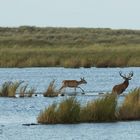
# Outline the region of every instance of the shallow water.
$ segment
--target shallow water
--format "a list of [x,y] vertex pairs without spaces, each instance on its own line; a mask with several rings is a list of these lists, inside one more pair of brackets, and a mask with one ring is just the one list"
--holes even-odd
[[[41,93],[45,91],[52,80],[55,80],[55,85],[58,90],[61,86],[62,81],[68,79],[73,79],[80,80],[81,77],[85,77],[86,82],[88,83],[85,85],[81,85],[80,87],[84,89],[86,93],[93,93],[91,94],[102,92],[111,92],[113,86],[123,81],[123,80],[119,75],[119,71],[121,71],[125,74],[127,74],[131,71],[133,71],[134,75],[131,81],[129,86],[126,90],[126,92],[127,92],[134,88],[139,87],[140,83],[139,81],[140,73],[140,68],[131,67],[129,68],[96,68],[92,67],[94,68],[82,68],[78,69],[62,68],[0,68],[0,76],[1,76],[0,80],[0,84],[4,83],[6,81],[20,81],[18,80],[24,81],[29,84],[30,87],[35,87],[37,92]],[[73,89],[66,89],[66,92],[73,92]],[[81,92],[80,89],[77,89],[77,92]]]
[[[115,140],[122,139],[133,140],[140,139],[140,122],[138,121],[123,122],[111,123],[89,123],[66,125],[41,125],[25,126],[21,124],[30,123],[37,123],[36,119],[40,111],[46,107],[54,102],[59,102],[66,97],[45,98],[40,94],[36,97],[28,98],[0,98],[0,140],[44,140],[48,139],[55,140],[91,140],[95,139],[96,140]],[[82,96],[80,95],[80,91],[78,88],[78,94],[77,99],[83,104],[93,99],[98,98],[98,96],[91,96],[92,95],[96,95],[100,92],[106,92],[111,91],[113,85],[119,83],[123,81],[118,73],[121,69],[125,73],[129,73],[132,69],[134,73],[133,79],[129,82],[131,83],[126,91],[126,94],[131,90],[135,88],[135,87],[139,87],[139,79],[140,75],[139,68],[94,68],[86,69],[82,68],[78,69],[53,68],[28,68],[20,69],[16,68],[12,69],[6,69],[2,68],[0,71],[1,78],[0,80],[0,84],[6,81],[11,80],[13,81],[18,80],[23,80],[31,86],[36,87],[37,92],[42,93],[53,79],[56,79],[57,90],[61,85],[61,81],[65,79],[79,79],[84,76],[87,81],[87,85],[80,85],[85,91],[86,95],[90,93],[90,96]],[[73,89],[66,89],[67,92],[73,92]],[[118,100],[123,100],[124,96],[120,96]]]

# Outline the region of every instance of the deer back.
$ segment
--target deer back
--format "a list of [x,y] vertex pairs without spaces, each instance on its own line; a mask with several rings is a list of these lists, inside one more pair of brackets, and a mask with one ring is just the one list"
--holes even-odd
[[66,87],[77,87],[78,85],[78,81],[74,80],[64,80],[63,82],[63,86]]

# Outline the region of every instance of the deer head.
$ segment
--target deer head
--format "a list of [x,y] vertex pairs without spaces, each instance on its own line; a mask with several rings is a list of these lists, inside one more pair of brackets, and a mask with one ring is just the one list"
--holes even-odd
[[79,81],[83,84],[87,84],[87,81],[83,78],[85,77],[81,78],[80,77],[81,81]]
[[132,70],[126,77],[126,75],[122,75],[122,74],[121,70],[119,73],[121,77],[125,80],[131,80],[133,75],[133,74]]

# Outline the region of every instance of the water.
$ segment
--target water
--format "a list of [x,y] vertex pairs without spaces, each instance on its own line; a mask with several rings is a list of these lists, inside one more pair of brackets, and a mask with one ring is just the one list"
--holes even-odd
[[[115,84],[119,83],[123,81],[119,74],[120,70],[125,73],[132,71],[135,73],[131,81],[129,86],[126,91],[126,94],[133,89],[139,86],[139,79],[140,75],[139,68],[94,68],[86,69],[82,68],[78,69],[53,68],[22,68],[24,69],[14,68],[10,69],[0,68],[0,84],[10,80],[14,81],[19,80],[23,80],[31,86],[36,88],[37,92],[40,93],[37,97],[27,98],[0,98],[0,140],[47,140],[81,140],[113,140],[124,139],[133,140],[140,139],[140,122],[138,121],[127,122],[107,123],[86,123],[67,125],[41,125],[25,126],[21,124],[30,123],[37,123],[36,119],[40,111],[46,107],[54,102],[59,102],[66,97],[45,98],[40,94],[46,89],[50,82],[54,79],[56,80],[56,88],[59,89],[61,85],[62,80],[67,79],[74,79],[78,80],[84,76],[87,81],[87,85],[80,85],[85,91],[86,95],[91,95],[89,96],[80,96],[80,89],[76,89],[79,94],[77,98],[81,103],[85,103],[90,100],[97,98],[99,96],[90,96],[93,95],[97,95],[101,92],[109,92]],[[69,93],[73,92],[73,89],[65,89]]]
[[[5,81],[9,81],[9,80],[13,81],[20,80],[24,81],[30,85],[30,87],[35,87],[37,92],[44,92],[47,88],[49,84],[52,80],[55,80],[56,87],[58,90],[61,86],[61,82],[66,79],[73,79],[80,80],[80,77],[84,77],[86,79],[87,83],[86,85],[81,85],[81,86],[85,91],[87,93],[93,93],[91,94],[102,92],[111,92],[113,86],[123,81],[123,80],[119,75],[119,71],[121,71],[125,74],[129,73],[130,71],[134,71],[134,75],[131,81],[129,86],[126,90],[126,92],[128,92],[132,89],[139,87],[139,83],[140,71],[139,73],[140,68],[90,68],[84,69],[86,68],[75,69],[55,68],[8,68],[1,68],[0,71],[0,84],[4,83]],[[68,93],[69,91],[73,91],[73,89],[67,89]],[[80,89],[77,89],[77,92],[81,92]]]

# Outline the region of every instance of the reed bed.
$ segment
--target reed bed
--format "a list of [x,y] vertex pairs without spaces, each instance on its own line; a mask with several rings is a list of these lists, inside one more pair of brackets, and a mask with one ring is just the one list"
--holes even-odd
[[27,83],[25,86],[24,84],[21,88],[20,86],[19,93],[19,97],[32,97],[33,95],[34,93],[35,95],[35,88],[33,88],[27,89],[28,85]]
[[59,92],[59,91],[56,90],[55,81],[54,79],[53,81],[51,81],[47,89],[43,94],[44,97],[54,97],[58,96]]
[[51,105],[47,108],[45,110],[41,111],[37,118],[38,123],[45,124],[53,124],[62,123],[60,124],[67,123],[74,123],[93,122],[108,122],[134,120],[140,120],[140,88],[136,88],[127,95],[124,100],[122,104],[118,106],[117,103],[117,95],[111,94],[106,94],[105,96],[95,100],[89,102],[84,105],[81,105],[79,101],[75,97],[71,97],[64,100],[59,104],[55,104],[57,103]]
[[0,89],[0,96],[3,97],[15,97],[16,96],[16,92],[19,87],[23,82],[24,81],[17,81],[13,82],[11,81],[7,81],[9,82],[5,82],[4,85],[3,83]]
[[29,88],[27,91],[27,88],[28,84],[24,85],[21,85],[25,82],[23,81],[13,81],[15,82],[11,81],[10,81],[3,83],[0,88],[0,97],[16,97],[16,93],[17,95],[19,92],[19,97],[32,97],[33,94],[35,94],[35,88]]
[[116,95],[110,94],[106,94],[108,95],[104,95],[106,96],[87,103],[86,106],[82,107],[80,113],[80,121],[83,122],[106,122],[115,121],[117,116],[116,115],[116,108],[117,104]]
[[75,123],[79,122],[80,107],[80,103],[73,97],[66,99],[62,101],[59,105],[55,103],[51,105],[39,114],[38,119],[37,117],[38,123],[46,124],[50,124],[63,123],[63,124],[68,123]]
[[135,89],[127,95],[122,105],[119,110],[119,119],[122,120],[140,120],[140,88],[137,88]]
[[79,101],[74,97],[71,97],[62,101],[59,105],[57,104],[53,104],[40,113],[37,119],[38,121],[38,123],[46,124],[55,123],[60,123],[64,124],[67,123],[71,123],[90,122],[103,122],[114,121],[116,120],[116,116],[115,112],[116,108],[116,96],[114,95],[106,95],[104,98],[93,101],[84,106],[81,106]]

